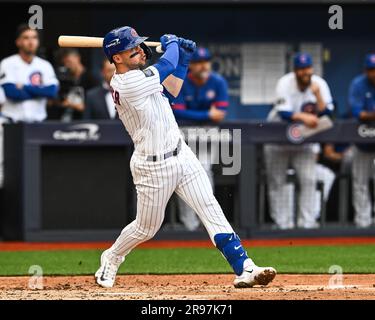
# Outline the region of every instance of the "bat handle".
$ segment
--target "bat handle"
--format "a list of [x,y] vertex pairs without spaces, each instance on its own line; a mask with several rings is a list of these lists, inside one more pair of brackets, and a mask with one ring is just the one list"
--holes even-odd
[[156,52],[159,53],[163,53],[164,51],[162,49],[161,45],[160,45],[156,47]]

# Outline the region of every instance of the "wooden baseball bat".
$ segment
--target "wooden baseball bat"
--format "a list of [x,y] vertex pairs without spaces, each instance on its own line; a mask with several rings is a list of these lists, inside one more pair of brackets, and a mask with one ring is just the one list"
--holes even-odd
[[[91,48],[101,48],[103,44],[103,39],[105,38],[97,37],[79,36],[75,36],[61,35],[58,39],[58,43],[60,47],[68,47]],[[161,46],[160,42],[147,41],[143,42],[148,46],[152,47],[156,47],[156,52],[161,53],[163,52],[161,48]]]

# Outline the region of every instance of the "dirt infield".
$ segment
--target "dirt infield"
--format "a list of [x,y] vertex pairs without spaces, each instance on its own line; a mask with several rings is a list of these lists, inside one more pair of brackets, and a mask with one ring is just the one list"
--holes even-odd
[[14,299],[18,300],[27,299],[85,299],[98,300],[105,299],[138,300],[161,299],[200,300],[205,299],[224,300],[233,299],[237,300],[270,299],[281,299],[300,300],[311,299],[315,300],[328,299],[354,299],[358,300],[375,299],[375,274],[365,275],[344,275],[342,287],[335,287],[329,286],[330,275],[278,275],[274,281],[267,287],[257,287],[246,289],[235,289],[231,284],[234,276],[225,274],[226,275],[132,275],[118,276],[116,288],[104,289],[96,286],[92,276],[56,277],[44,277],[44,290],[32,290],[28,288],[30,277],[0,277],[0,299]]

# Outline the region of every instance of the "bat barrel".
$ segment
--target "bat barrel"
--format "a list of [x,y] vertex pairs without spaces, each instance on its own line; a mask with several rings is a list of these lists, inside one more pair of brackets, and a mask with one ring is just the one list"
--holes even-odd
[[63,35],[58,38],[58,43],[60,47],[102,47],[103,42],[103,38],[99,37],[95,37],[77,36],[67,36]]
[[[76,36],[74,36],[60,35],[58,39],[58,43],[60,47],[67,47],[90,48],[97,48],[102,47],[103,43],[103,38],[101,37]],[[145,44],[151,47],[156,47],[156,52],[160,53],[163,52],[160,45],[160,42],[146,41]]]

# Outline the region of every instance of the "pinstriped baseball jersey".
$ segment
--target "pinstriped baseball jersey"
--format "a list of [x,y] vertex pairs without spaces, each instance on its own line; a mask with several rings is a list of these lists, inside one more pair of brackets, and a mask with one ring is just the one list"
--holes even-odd
[[[130,163],[130,167],[137,192],[137,210],[136,219],[124,228],[110,250],[117,255],[125,256],[140,243],[153,237],[161,226],[164,219],[165,209],[170,198],[174,192],[194,210],[207,230],[212,241],[217,233],[230,233],[234,232],[215,197],[208,177],[204,169],[195,155],[183,140],[168,100],[162,93],[163,88],[160,82],[159,71],[152,66],[142,71],[138,70],[129,71],[124,74],[114,74],[111,83],[113,96],[119,116],[134,142],[135,150]],[[162,155],[176,149],[179,139],[181,148],[178,153],[163,160],[150,161],[145,155]]]
[[162,154],[175,148],[181,135],[176,122],[168,100],[162,93],[164,87],[160,84],[159,71],[152,66],[142,71],[140,70],[133,70],[129,71],[124,74],[114,74],[111,83],[112,92],[118,113],[120,118],[131,137],[135,146],[135,152],[138,154],[155,155]]

